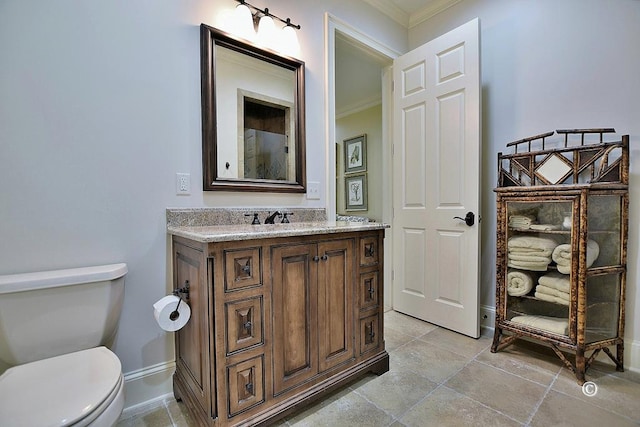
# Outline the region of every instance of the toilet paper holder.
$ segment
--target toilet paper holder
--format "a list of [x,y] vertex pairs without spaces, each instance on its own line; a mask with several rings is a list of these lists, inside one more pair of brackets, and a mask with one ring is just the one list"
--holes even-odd
[[183,287],[175,289],[172,293],[179,298],[182,299],[181,293],[185,295],[184,299],[188,301],[189,299],[189,286],[190,288],[189,280],[185,280],[185,284]]
[[183,287],[175,289],[173,292],[173,295],[177,296],[179,299],[178,303],[174,311],[171,312],[169,316],[170,320],[174,321],[177,320],[180,315],[178,308],[183,299],[182,297],[183,293],[185,296],[185,300],[189,301],[189,281],[185,279],[185,284]]

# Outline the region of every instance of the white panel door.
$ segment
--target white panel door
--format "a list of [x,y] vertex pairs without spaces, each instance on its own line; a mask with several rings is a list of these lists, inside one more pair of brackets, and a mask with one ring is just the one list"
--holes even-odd
[[[479,237],[481,137],[480,128],[480,90],[479,21],[476,19],[394,60],[394,150],[393,169],[394,217],[393,304],[395,310],[473,337],[479,337]],[[472,225],[453,217],[466,218],[468,211],[475,217]]]

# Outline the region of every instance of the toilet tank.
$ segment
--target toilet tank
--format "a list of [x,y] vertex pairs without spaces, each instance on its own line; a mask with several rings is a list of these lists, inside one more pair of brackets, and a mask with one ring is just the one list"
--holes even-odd
[[103,345],[110,347],[116,334],[124,296],[124,277],[127,272],[127,264],[121,263],[100,266],[0,276],[0,360],[11,366]]

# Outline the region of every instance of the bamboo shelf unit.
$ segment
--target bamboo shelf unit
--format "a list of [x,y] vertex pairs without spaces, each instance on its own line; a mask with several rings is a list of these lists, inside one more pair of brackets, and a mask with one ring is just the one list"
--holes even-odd
[[558,130],[507,143],[514,153],[508,154],[498,153],[498,185],[495,189],[497,213],[496,308],[495,331],[491,351],[496,353],[523,337],[548,345],[575,375],[579,384],[585,383],[585,373],[600,352],[604,351],[615,364],[618,371],[623,371],[626,269],[628,224],[629,135],[618,137],[612,128]]

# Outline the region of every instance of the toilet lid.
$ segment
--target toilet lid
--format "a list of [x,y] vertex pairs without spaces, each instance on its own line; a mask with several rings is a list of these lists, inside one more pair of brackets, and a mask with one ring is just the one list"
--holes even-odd
[[121,374],[121,365],[118,357],[105,347],[98,347],[21,365],[8,369],[0,378],[0,425],[35,426],[64,426],[77,422],[91,413],[106,399],[119,382]]

